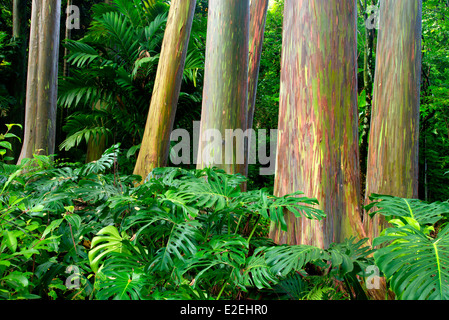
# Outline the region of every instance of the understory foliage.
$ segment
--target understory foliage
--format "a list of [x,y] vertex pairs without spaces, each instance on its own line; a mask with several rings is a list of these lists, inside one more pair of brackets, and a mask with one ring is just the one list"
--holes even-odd
[[384,214],[392,225],[375,241],[386,245],[374,251],[362,240],[350,239],[323,249],[306,245],[276,245],[266,237],[270,224],[278,224],[286,231],[284,216],[286,209],[299,217],[322,220],[326,214],[316,207],[317,201],[298,193],[280,197],[273,196],[265,189],[241,192],[240,187],[246,179],[240,175],[230,175],[218,169],[186,170],[178,168],[157,168],[142,182],[140,176],[121,174],[117,167],[121,156],[119,145],[114,145],[97,161],[86,164],[59,163],[46,156],[35,155],[33,159],[26,159],[19,165],[0,164],[0,299],[7,299],[191,299],[302,299],[311,300],[368,299],[366,288],[367,270],[376,263],[399,299],[448,299],[447,245],[449,230],[444,221],[449,211],[447,203],[426,204],[420,201],[373,195],[373,214]]
[[[66,40],[63,44],[68,50],[69,76],[61,76],[59,83],[58,105],[69,113],[63,129],[67,132],[67,137],[59,146],[60,150],[69,150],[85,142],[93,141],[97,143],[103,138],[109,146],[119,139],[128,148],[139,145],[142,139],[146,116],[150,104],[169,7],[163,0],[114,0],[112,4],[99,3],[92,7],[92,22],[84,37],[79,40]],[[198,69],[202,68],[203,57],[198,48],[198,33],[194,31],[187,55],[183,76],[184,84],[196,84],[199,80]],[[181,111],[184,105],[195,104],[200,100],[195,92],[190,94],[184,91],[180,95]]]

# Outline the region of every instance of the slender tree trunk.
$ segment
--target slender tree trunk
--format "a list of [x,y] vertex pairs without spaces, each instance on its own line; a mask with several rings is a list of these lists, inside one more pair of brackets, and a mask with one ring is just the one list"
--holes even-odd
[[[57,137],[61,138],[65,136],[63,130],[63,126],[66,119],[68,115],[68,112],[66,108],[60,108],[59,111],[58,118]],[[65,12],[66,19],[62,19],[65,21],[65,41],[70,40],[71,38],[71,27],[69,22],[67,18],[71,13],[70,9],[72,5],[72,0],[67,0],[67,4]],[[65,81],[70,75],[70,64],[68,61],[69,49],[66,47],[64,47],[63,55],[63,65],[62,76]],[[64,152],[62,149],[60,152]]]
[[[380,10],[380,29],[378,35],[377,57],[374,87],[374,96],[369,147],[365,203],[369,203],[369,197],[372,193],[385,194],[408,198],[416,198],[418,194],[419,107],[420,100],[422,5],[422,0],[406,1],[382,0]],[[380,232],[386,225],[385,221],[379,214],[372,220],[365,211],[364,222],[368,235],[371,239],[378,236]]]
[[[66,57],[69,53],[69,51],[67,47],[64,48],[64,53],[63,72],[63,76],[64,78],[68,76],[69,76],[69,64]],[[69,25],[66,20],[65,33],[65,39],[66,41],[71,39],[71,29]],[[66,14],[67,16],[70,12],[69,10],[72,5],[72,0],[67,0]]]
[[250,13],[249,0],[209,0],[209,7],[206,46],[206,56],[203,95],[203,101],[200,130],[200,138],[198,152],[197,167],[216,166],[231,174],[238,173],[245,174],[246,170],[245,140],[241,135],[234,140],[233,136],[241,129],[240,133],[245,132],[247,127],[248,99],[248,64],[249,42],[249,23]]
[[[247,129],[253,129],[253,124],[255,107],[257,90],[259,74],[261,54],[262,52],[265,28],[267,15],[269,0],[252,0],[250,6],[250,13],[249,50],[248,63],[249,67],[248,74],[248,101],[247,124]],[[250,150],[252,142],[251,140],[256,137],[249,136],[245,148],[245,167],[244,175],[248,176],[248,166],[250,159]],[[242,187],[246,189],[246,184]]]
[[[14,58],[13,64],[16,68],[17,76],[15,79],[14,90],[13,94],[16,100],[16,106],[11,114],[11,123],[15,123],[24,125],[24,121],[26,93],[27,65],[27,38],[28,40],[27,31],[27,0],[13,0],[13,37],[19,42],[19,46],[17,54]],[[21,141],[15,139],[11,142],[13,146],[11,153],[8,149],[8,155],[17,159],[20,153]],[[23,140],[23,130],[21,130],[17,127],[13,127],[11,133],[15,134]]]
[[30,38],[29,61],[25,115],[24,141],[19,161],[24,158],[31,158],[34,153],[45,154],[49,155],[54,153],[55,149],[57,83],[58,71],[59,40],[60,30],[60,15],[61,5],[60,0],[52,0],[36,1],[32,1],[32,14]]
[[32,157],[33,152],[35,127],[37,92],[38,68],[38,62],[39,40],[38,36],[39,24],[41,13],[41,3],[37,0],[33,0],[32,3],[31,19],[28,58],[27,84],[26,91],[25,118],[24,135],[22,148],[18,163],[23,159]]
[[170,135],[173,128],[176,110],[182,81],[182,77],[196,4],[196,0],[172,0],[171,4],[166,28],[152,97],[146,125],[141,147],[135,168],[134,173],[140,175],[145,178],[154,168],[166,166],[168,161],[170,141]]
[[247,127],[250,130],[253,126],[254,114],[258,81],[259,75],[260,62],[263,45],[265,27],[269,0],[252,0],[250,8],[250,33],[249,56],[248,90],[248,104]]
[[295,217],[288,212],[285,217],[289,230],[284,233],[277,225],[272,225],[269,236],[276,242],[282,244],[306,244],[326,248],[333,242],[340,242],[351,236],[358,238],[364,237],[361,221],[361,209],[358,138],[356,25],[357,8],[355,0],[285,0],[281,82],[278,145],[275,185],[275,195],[280,196],[300,190],[304,192],[305,196],[317,198],[321,208],[327,215],[323,222]]
[[[107,137],[104,135],[98,134],[100,135],[92,136],[90,137],[87,146],[86,157],[86,161],[84,162],[89,163],[95,161],[101,158],[107,147],[106,142],[107,144]],[[105,108],[107,108],[106,107],[105,103],[100,100],[98,100],[95,104],[92,109],[95,110],[101,110]]]

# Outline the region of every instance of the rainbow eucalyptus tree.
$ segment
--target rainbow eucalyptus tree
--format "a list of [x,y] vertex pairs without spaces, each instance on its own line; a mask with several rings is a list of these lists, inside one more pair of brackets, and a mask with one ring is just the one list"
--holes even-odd
[[[368,155],[366,182],[366,195],[365,204],[369,203],[369,196],[373,193],[390,195],[407,198],[416,198],[418,194],[419,109],[420,105],[421,54],[422,0],[405,1],[389,0],[382,0],[380,8],[380,16],[378,36],[376,67],[374,85],[373,105]],[[372,220],[365,211],[364,218],[364,223],[367,234],[370,238],[376,237],[386,225],[385,221],[379,214]]]
[[249,54],[248,90],[248,104],[247,127],[249,129],[253,127],[254,113],[258,81],[261,55],[263,46],[264,34],[269,0],[252,0],[250,7],[250,31]]
[[159,61],[150,107],[139,155],[135,166],[134,173],[146,177],[155,167],[163,167],[167,165],[169,152],[170,140],[170,136],[173,127],[182,80],[183,73],[196,3],[196,0],[171,0],[170,9]]
[[19,160],[32,157],[34,153],[45,154],[49,155],[54,153],[55,149],[57,98],[58,61],[59,53],[60,23],[61,0],[33,0],[32,5],[32,11],[30,37],[28,72],[25,111],[25,120],[23,144]]
[[[230,174],[237,173],[245,174],[246,170],[245,140],[243,136],[247,127],[248,99],[248,69],[250,0],[209,0],[206,48],[206,55],[203,94],[203,100],[198,150],[197,167],[201,168],[212,165],[223,169]],[[234,142],[234,136],[238,136]]]
[[298,191],[304,192],[305,196],[317,198],[327,217],[322,221],[298,218],[287,212],[285,218],[288,225],[288,232],[282,231],[278,225],[272,225],[269,236],[277,243],[313,245],[326,248],[331,242],[339,242],[350,236],[361,237],[363,233],[360,216],[361,211],[358,143],[357,82],[356,21],[357,9],[355,0],[285,0],[280,100],[278,146],[275,182],[275,195],[279,196]]

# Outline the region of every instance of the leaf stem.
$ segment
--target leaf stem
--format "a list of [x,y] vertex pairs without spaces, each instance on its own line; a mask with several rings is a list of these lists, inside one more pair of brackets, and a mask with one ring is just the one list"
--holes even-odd
[[251,232],[249,236],[247,242],[248,240],[248,244],[250,243],[250,239],[251,239],[257,227],[257,225],[260,219],[260,215],[258,215],[256,220],[254,224],[254,227]]
[[225,287],[226,287],[227,282],[225,280],[225,282],[219,293],[219,294],[216,299],[217,300],[219,300],[223,292]]

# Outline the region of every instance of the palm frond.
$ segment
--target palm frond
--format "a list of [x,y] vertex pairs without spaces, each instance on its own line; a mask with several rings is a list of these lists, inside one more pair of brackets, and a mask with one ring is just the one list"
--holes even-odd
[[95,48],[86,43],[80,41],[66,40],[64,46],[71,52],[68,56],[67,61],[73,65],[79,68],[85,67],[97,59],[101,59],[101,55],[97,52]]
[[103,16],[97,20],[102,23],[104,27],[108,32],[109,35],[118,47],[114,49],[117,54],[120,53],[120,57],[123,62],[129,65],[134,63],[138,56],[139,40],[134,28],[131,28],[129,23],[126,18],[117,12],[110,12],[103,15]]
[[108,148],[98,160],[87,164],[82,167],[80,172],[82,175],[97,174],[111,168],[118,156],[119,148],[120,144],[116,144],[109,148]]

